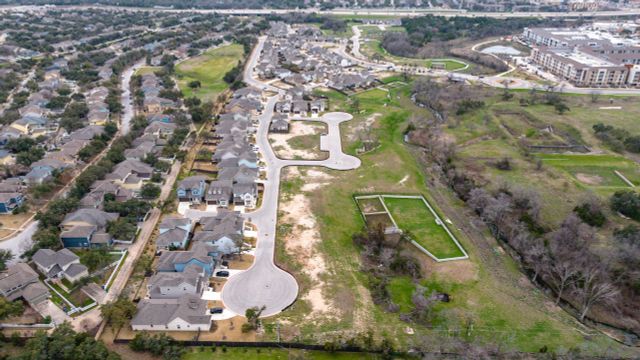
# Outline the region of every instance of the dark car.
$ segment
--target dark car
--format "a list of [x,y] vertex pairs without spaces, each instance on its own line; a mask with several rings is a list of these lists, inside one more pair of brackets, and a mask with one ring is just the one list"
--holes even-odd
[[219,271],[215,273],[215,276],[220,277],[227,277],[229,276],[229,272],[227,271]]
[[223,312],[223,308],[222,308],[216,307],[218,308],[211,308],[210,310],[210,314],[222,314]]

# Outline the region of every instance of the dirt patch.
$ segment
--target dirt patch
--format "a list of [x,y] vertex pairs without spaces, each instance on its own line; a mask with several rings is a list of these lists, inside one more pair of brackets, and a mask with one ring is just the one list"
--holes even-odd
[[436,277],[436,278],[445,280],[449,282],[460,283],[478,280],[478,270],[476,264],[469,260],[450,261],[438,263],[423,253],[414,248],[404,247],[403,252],[410,254],[420,262],[423,272],[424,278]]
[[360,135],[372,129],[374,124],[382,115],[381,113],[373,113],[363,121],[362,121],[356,126],[355,126],[349,131],[348,138],[351,142],[357,140]]
[[312,160],[319,159],[323,159],[328,156],[320,151],[320,134],[326,131],[326,126],[322,123],[299,121],[291,121],[289,133],[284,134],[276,133],[270,133],[268,137],[274,151],[279,158],[286,159],[308,159]]
[[603,178],[598,175],[592,175],[581,173],[576,173],[576,178],[581,182],[588,185],[601,185],[603,181]]
[[[331,310],[332,305],[323,294],[324,282],[320,276],[327,271],[327,266],[324,259],[321,254],[317,249],[320,242],[320,235],[318,225],[315,217],[312,212],[309,199],[303,194],[295,194],[287,201],[282,203],[280,210],[282,214],[281,222],[287,224],[291,225],[291,230],[284,236],[284,243],[286,251],[291,254],[302,264],[303,271],[311,280],[311,285],[307,294],[303,295],[303,299],[308,301],[312,309],[311,315],[326,315]],[[303,179],[313,178],[310,170]]]
[[304,185],[300,188],[304,192],[309,192],[314,191],[322,187],[330,184],[330,180],[334,177],[322,171],[311,169],[305,171],[304,178]]

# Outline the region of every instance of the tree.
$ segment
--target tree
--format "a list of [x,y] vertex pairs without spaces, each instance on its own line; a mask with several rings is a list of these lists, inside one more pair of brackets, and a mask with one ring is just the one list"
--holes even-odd
[[201,87],[201,82],[197,80],[193,80],[188,83],[188,86],[192,89],[197,89]]
[[245,312],[245,316],[247,319],[247,323],[242,324],[242,332],[244,333],[258,329],[259,322],[259,318],[264,310],[266,309],[266,305],[259,308],[255,307],[248,308]]
[[557,113],[561,115],[562,115],[571,109],[563,102],[561,101],[554,103],[554,107]]
[[607,303],[612,302],[619,296],[619,291],[609,279],[605,268],[599,258],[593,257],[584,261],[580,272],[580,276],[578,284],[581,284],[574,290],[580,301],[581,312],[580,315],[580,321],[584,321],[586,316],[593,305],[599,303]]
[[14,258],[13,254],[10,250],[6,249],[0,249],[0,271],[4,271],[7,268],[6,263]]
[[87,266],[90,273],[96,270],[109,264],[111,257],[106,248],[97,248],[99,249],[94,249],[85,253],[81,260],[83,265]]
[[141,197],[147,199],[156,199],[160,195],[161,191],[160,187],[152,183],[145,183],[142,187],[140,193]]
[[633,191],[629,190],[622,190],[614,193],[610,199],[610,205],[613,210],[622,214],[637,221],[640,221],[640,195]]
[[107,230],[110,235],[114,238],[120,240],[129,240],[133,238],[136,234],[137,228],[129,219],[120,217],[116,220],[107,223]]
[[20,301],[10,301],[4,297],[0,297],[0,321],[12,316],[18,316],[22,314],[24,310],[24,307]]
[[591,226],[598,227],[602,227],[606,221],[606,218],[602,210],[600,205],[596,199],[589,199],[574,208],[574,211],[579,218],[586,223]]
[[90,335],[86,333],[76,333],[67,322],[60,325],[49,335],[43,331],[37,332],[35,336],[27,341],[23,351],[19,354],[18,358],[24,360],[37,360],[46,359],[69,360],[119,360],[120,356],[108,350],[102,342],[96,340]]
[[104,304],[100,308],[102,317],[106,322],[112,324],[113,330],[117,332],[126,322],[132,318],[136,311],[136,305],[126,297],[120,296],[116,301]]

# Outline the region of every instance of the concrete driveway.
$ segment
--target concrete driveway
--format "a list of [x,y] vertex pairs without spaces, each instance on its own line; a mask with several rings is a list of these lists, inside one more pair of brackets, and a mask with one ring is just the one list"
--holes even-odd
[[[281,169],[288,166],[321,166],[338,170],[350,170],[360,166],[360,159],[343,153],[341,143],[339,124],[352,118],[348,113],[329,113],[320,118],[314,118],[313,121],[322,121],[327,123],[329,130],[323,143],[330,155],[328,159],[315,161],[282,160],[276,157],[267,137],[275,103],[279,98],[279,94],[268,98],[263,114],[259,118],[259,125],[256,134],[256,141],[261,150],[262,158],[266,165],[267,179],[264,183],[263,201],[260,208],[243,216],[257,227],[257,245],[255,251],[255,260],[250,268],[229,278],[223,288],[221,298],[226,308],[237,314],[244,314],[248,308],[265,306],[262,317],[275,315],[287,308],[296,300],[299,288],[295,279],[292,275],[276,266],[274,262],[275,241]],[[252,72],[266,37],[261,37],[252,54],[244,73],[244,82],[261,89],[267,88],[283,95],[283,90],[261,83],[253,78]]]

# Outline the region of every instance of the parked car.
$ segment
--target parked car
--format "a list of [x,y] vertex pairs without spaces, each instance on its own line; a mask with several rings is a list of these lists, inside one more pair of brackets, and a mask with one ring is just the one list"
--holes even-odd
[[215,308],[211,308],[210,310],[210,314],[222,314],[223,312],[223,308],[217,307]]
[[219,271],[215,273],[215,276],[220,277],[227,277],[229,276],[229,272],[227,271]]

